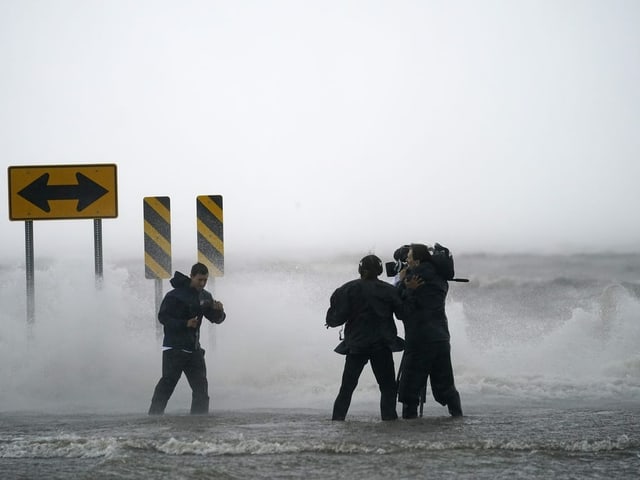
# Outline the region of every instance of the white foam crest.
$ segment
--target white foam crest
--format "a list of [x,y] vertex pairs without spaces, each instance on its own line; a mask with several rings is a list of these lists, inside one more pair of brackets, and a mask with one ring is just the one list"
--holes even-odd
[[298,440],[281,442],[267,441],[250,438],[246,439],[242,436],[235,440],[206,441],[198,440],[181,440],[172,438],[155,446],[156,450],[169,455],[198,455],[207,456],[230,455],[240,455],[249,454],[253,455],[292,454],[307,452],[344,453],[387,453],[384,449],[379,447],[346,442],[311,442]]
[[212,441],[200,440],[183,440],[172,437],[161,441],[146,440],[142,442],[133,440],[122,440],[114,437],[94,438],[86,438],[76,435],[61,434],[55,436],[27,437],[6,441],[0,444],[0,458],[12,459],[25,458],[118,458],[127,456],[127,449],[138,449],[151,450],[171,456],[193,455],[200,456],[293,454],[310,453],[361,454],[387,455],[405,451],[435,451],[468,449],[474,450],[539,451],[558,451],[592,453],[618,451],[637,448],[638,444],[629,439],[628,435],[621,435],[616,438],[587,439],[560,441],[531,441],[512,439],[497,439],[493,438],[449,441],[426,441],[393,440],[379,445],[339,441],[269,441],[241,436],[235,439],[216,440]]
[[112,437],[100,438],[86,438],[73,434],[62,434],[54,436],[47,436],[25,437],[17,439],[13,439],[0,443],[0,458],[88,458],[113,457],[119,449],[118,440]]
[[515,439],[498,439],[492,438],[455,441],[420,441],[414,442],[403,440],[392,443],[401,450],[409,450],[432,451],[460,449],[483,450],[504,450],[517,452],[522,451],[556,451],[593,453],[625,450],[638,447],[637,442],[632,442],[627,435],[621,435],[616,438],[588,439],[561,441],[530,441]]
[[593,440],[584,439],[584,440],[568,442],[559,442],[559,445],[563,450],[575,452],[597,452],[623,450],[630,448],[637,448],[637,445],[629,439],[628,435],[621,435],[615,439],[605,438],[607,439]]

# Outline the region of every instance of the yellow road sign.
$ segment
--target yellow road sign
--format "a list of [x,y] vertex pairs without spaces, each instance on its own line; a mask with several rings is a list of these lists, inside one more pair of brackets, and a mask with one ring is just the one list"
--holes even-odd
[[12,166],[8,167],[9,189],[9,212],[10,220],[78,219],[79,218],[114,218],[118,216],[117,197],[117,169],[115,164],[87,164],[83,165],[21,166]]

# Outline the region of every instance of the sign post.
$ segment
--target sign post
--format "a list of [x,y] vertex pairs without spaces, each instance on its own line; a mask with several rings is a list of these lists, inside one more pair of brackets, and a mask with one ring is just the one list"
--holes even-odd
[[[34,264],[33,224],[33,221],[27,220],[25,223],[25,247],[26,269],[26,285],[27,307],[27,320],[28,328],[31,329],[35,321],[35,297]],[[31,335],[31,330],[28,335]]]
[[9,216],[12,221],[25,220],[25,239],[27,282],[27,319],[29,326],[35,322],[35,305],[33,235],[33,220],[75,219],[94,219],[95,276],[97,286],[101,285],[103,273],[102,234],[101,218],[114,218],[118,216],[117,199],[117,168],[115,164],[80,164],[74,165],[24,166],[8,166],[9,196]]
[[98,218],[93,220],[94,224],[94,255],[95,275],[96,287],[101,289],[103,278],[103,260],[102,237],[102,220]]

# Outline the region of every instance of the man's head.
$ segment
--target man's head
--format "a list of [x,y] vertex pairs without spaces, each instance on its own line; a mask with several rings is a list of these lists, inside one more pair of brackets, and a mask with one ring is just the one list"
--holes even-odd
[[190,276],[191,281],[189,285],[199,291],[203,290],[206,285],[208,278],[209,273],[208,268],[203,263],[197,263],[192,266]]
[[359,262],[358,272],[363,279],[373,279],[377,278],[381,273],[382,275],[383,268],[381,259],[374,255],[367,255],[361,259],[360,264]]
[[411,244],[410,249],[407,256],[407,262],[410,267],[414,267],[418,265],[423,262],[427,261],[431,256],[428,246],[423,244]]

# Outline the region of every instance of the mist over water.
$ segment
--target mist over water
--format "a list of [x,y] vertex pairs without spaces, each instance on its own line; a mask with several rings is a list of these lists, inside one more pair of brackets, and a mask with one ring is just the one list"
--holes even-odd
[[[600,402],[637,401],[640,396],[640,331],[637,274],[640,264],[640,256],[601,256],[597,257],[474,256],[458,258],[457,275],[470,277],[470,284],[451,283],[447,309],[452,337],[452,353],[456,382],[465,404],[471,409],[505,403],[561,401]],[[6,262],[0,267],[0,317],[1,411],[53,412],[146,412],[153,388],[160,375],[161,356],[154,315],[154,281],[144,279],[142,265],[132,260],[106,264],[102,289],[96,289],[91,265],[84,259],[52,259],[36,264],[36,321],[30,333],[26,326],[24,265]],[[249,263],[231,259],[224,278],[211,278],[209,287],[224,304],[228,319],[219,327],[206,323],[201,330],[206,354],[213,410],[286,407],[329,410],[339,386],[344,358],[331,351],[338,342],[338,330],[323,328],[330,293],[339,285],[355,277],[358,258],[349,256],[307,261],[291,260]],[[367,367],[354,396],[353,410],[376,408],[378,389]],[[167,413],[187,411],[191,392],[183,377],[169,403]],[[426,407],[440,413],[440,407],[429,398]],[[177,270],[188,271],[187,261]]]

